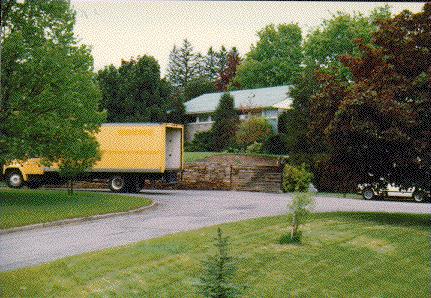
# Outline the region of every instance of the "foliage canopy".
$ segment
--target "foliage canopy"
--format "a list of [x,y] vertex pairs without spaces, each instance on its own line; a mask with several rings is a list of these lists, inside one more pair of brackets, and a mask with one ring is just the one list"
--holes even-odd
[[[27,1],[23,2],[9,1],[2,1],[1,76],[0,127],[0,163],[16,159],[23,160],[33,157],[41,157],[47,163],[62,160],[89,166],[97,159],[97,144],[93,136],[105,118],[105,114],[99,111],[100,93],[93,79],[93,61],[89,48],[78,44],[73,32],[75,21],[75,13],[67,1]],[[82,152],[83,147],[88,151]]]

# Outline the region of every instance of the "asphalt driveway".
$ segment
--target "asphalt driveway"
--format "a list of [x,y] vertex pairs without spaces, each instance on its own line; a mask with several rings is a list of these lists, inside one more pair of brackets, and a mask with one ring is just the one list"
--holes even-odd
[[[205,191],[176,190],[172,191],[144,191],[139,195],[155,200],[158,205],[140,213],[62,226],[42,228],[0,235],[0,272],[23,267],[32,266],[69,256],[127,244],[178,232],[196,229],[207,226],[253,218],[278,215],[286,213],[286,204],[292,199],[288,194],[277,194],[225,191]],[[315,212],[346,211],[391,212],[414,213],[431,213],[431,204],[421,204],[410,202],[369,201],[323,197],[316,197]]]

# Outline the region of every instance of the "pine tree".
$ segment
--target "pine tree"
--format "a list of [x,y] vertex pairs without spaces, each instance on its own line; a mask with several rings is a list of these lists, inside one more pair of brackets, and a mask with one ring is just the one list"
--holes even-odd
[[235,134],[238,127],[239,121],[238,114],[234,107],[234,100],[233,96],[228,93],[224,93],[221,97],[219,105],[216,110],[214,114],[214,124],[211,131],[213,136],[214,146],[214,151],[221,151],[226,149],[230,146],[234,144],[235,140]]
[[218,53],[214,51],[212,47],[210,47],[205,58],[205,75],[209,80],[214,81],[218,78]]
[[217,52],[217,65],[218,77],[219,79],[221,75],[225,70],[228,64],[228,53],[225,47],[223,46],[221,46],[221,48],[219,52]]
[[228,255],[229,246],[228,237],[223,237],[221,229],[218,227],[217,236],[215,239],[215,246],[217,249],[217,253],[203,262],[204,271],[199,284],[199,293],[206,297],[222,298],[235,297],[240,294],[240,287],[232,282],[233,277],[235,276],[236,270],[234,259]]
[[169,57],[169,61],[167,73],[167,76],[169,80],[174,86],[178,86],[181,84],[180,75],[180,69],[181,67],[178,48],[177,48],[175,44],[174,46],[170,53]]
[[178,87],[182,87],[189,81],[198,75],[201,67],[200,64],[200,57],[193,52],[193,48],[190,42],[184,38],[182,46],[178,49],[175,44],[170,54],[168,68],[168,77],[170,81],[174,86]]
[[207,73],[206,68],[207,67],[206,62],[206,57],[205,57],[200,53],[194,54],[192,66],[193,70],[193,77],[192,79],[198,78],[207,77]]

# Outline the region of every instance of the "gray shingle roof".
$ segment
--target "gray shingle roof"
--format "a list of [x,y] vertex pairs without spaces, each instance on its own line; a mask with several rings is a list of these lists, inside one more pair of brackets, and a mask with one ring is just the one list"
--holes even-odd
[[[291,87],[292,86],[276,86],[278,87],[273,87],[254,89],[231,91],[230,94],[234,97],[235,109],[245,108],[249,109],[256,108],[263,108],[274,107],[275,104],[278,109],[282,106],[286,107],[290,105],[292,101],[288,93]],[[218,105],[220,98],[223,94],[223,92],[218,93],[212,93],[204,94],[185,103],[186,113],[188,114],[207,113],[214,112]]]

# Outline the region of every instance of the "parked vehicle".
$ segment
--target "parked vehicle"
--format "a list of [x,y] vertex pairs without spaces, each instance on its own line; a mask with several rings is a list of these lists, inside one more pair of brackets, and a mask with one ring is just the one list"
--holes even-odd
[[414,187],[406,189],[403,189],[393,184],[387,183],[384,188],[377,185],[367,184],[362,184],[358,185],[358,189],[360,194],[362,194],[363,199],[367,200],[371,200],[381,196],[385,198],[390,197],[396,197],[411,198],[417,202],[424,202],[430,199],[430,193],[424,190],[418,189]]
[[[108,123],[102,125],[100,131],[96,136],[100,145],[101,155],[101,160],[96,163],[92,169],[82,175],[78,180],[109,179],[109,188],[114,192],[135,192],[142,189],[144,180],[161,180],[172,183],[176,182],[177,175],[183,168],[183,159],[184,153],[183,148],[184,130],[182,125],[173,124],[143,123]],[[35,158],[23,162],[17,161],[3,167],[3,172],[9,187],[16,188],[26,185],[31,188],[35,188],[43,184],[58,184],[62,180],[58,170],[58,164],[50,167],[45,167],[40,164],[40,159]]]

